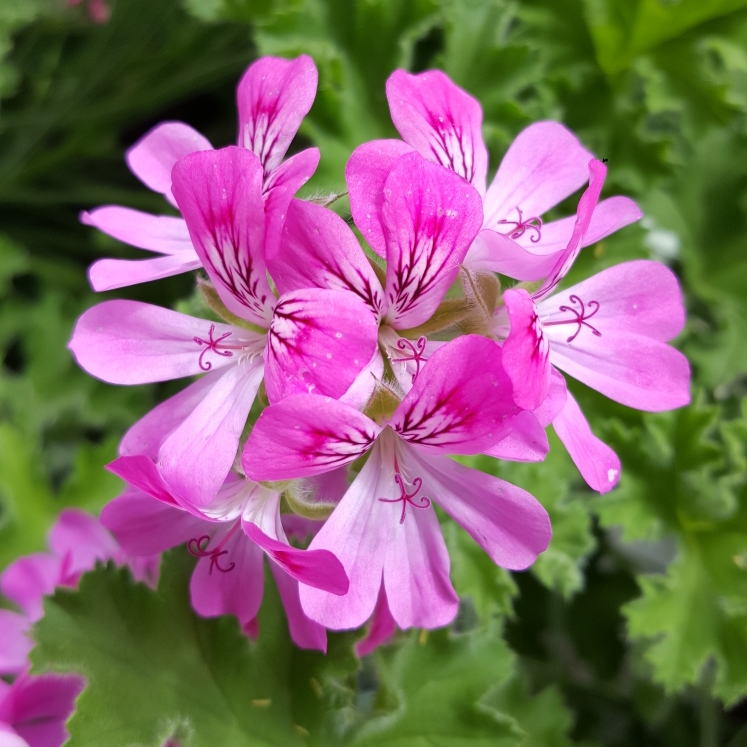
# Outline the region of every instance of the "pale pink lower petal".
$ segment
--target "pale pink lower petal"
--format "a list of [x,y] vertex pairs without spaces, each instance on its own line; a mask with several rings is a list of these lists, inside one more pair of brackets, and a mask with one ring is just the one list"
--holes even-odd
[[46,553],[35,553],[17,559],[6,568],[0,576],[0,591],[6,597],[18,605],[33,623],[43,616],[43,596],[54,592],[55,587],[62,583],[64,578],[64,558]]
[[486,455],[505,460],[524,462],[543,461],[549,451],[549,444],[546,433],[536,416],[530,411],[525,410],[512,417],[511,422],[512,430],[508,436],[484,452]]
[[482,110],[478,101],[453,83],[445,73],[434,69],[414,76],[402,70],[397,70],[387,79],[386,90],[392,119],[403,140],[416,149],[422,156],[455,172],[471,183],[481,195],[485,195],[485,183],[488,161],[487,151],[482,136]]
[[247,441],[242,458],[243,471],[252,480],[269,481],[302,478],[327,472],[352,462],[371,448],[382,428],[353,407],[325,397],[304,395],[292,395],[281,402],[265,409],[260,416]]
[[368,655],[381,645],[385,645],[391,641],[396,631],[396,623],[389,609],[385,588],[382,583],[377,602],[371,619],[366,637],[358,642],[355,646],[355,652],[360,657]]
[[513,570],[521,570],[532,564],[538,555],[548,547],[552,532],[549,517],[540,503],[525,490],[487,474],[465,467],[445,457],[421,454],[415,454],[420,466],[423,483],[423,494],[429,496],[472,536],[497,565]]
[[197,507],[207,504],[214,498],[227,476],[235,459],[241,434],[263,376],[262,360],[251,362],[245,361],[229,369],[210,389],[188,417],[166,438],[159,451],[158,466],[163,478],[179,497]]
[[505,292],[503,297],[510,322],[510,332],[503,346],[503,363],[505,370],[513,385],[513,396],[517,406],[531,411],[540,406],[548,394],[550,383],[549,345],[540,323],[536,308],[529,293],[523,289],[510,289]]
[[619,481],[621,466],[619,459],[613,450],[594,435],[575,399],[568,393],[565,406],[553,421],[553,428],[565,447],[587,483],[592,489],[605,493],[611,490]]
[[537,274],[537,264],[543,266],[549,262],[549,271],[557,259],[548,260],[544,257],[533,254],[508,237],[490,229],[482,229],[473,242],[463,262],[464,267],[474,271],[494,272],[520,280],[534,279]]
[[188,125],[180,122],[164,122],[153,128],[127,151],[126,160],[130,169],[144,184],[154,191],[162,193],[171,204],[177,206],[171,191],[172,182],[171,173],[174,166],[181,158],[192,152],[213,149],[207,139]]
[[304,611],[310,618],[330,629],[350,629],[362,625],[373,612],[382,582],[384,559],[391,524],[389,518],[393,507],[377,499],[388,495],[394,482],[394,458],[391,445],[377,442],[362,469],[340,503],[310,545],[310,549],[324,549],[334,553],[342,563],[350,581],[350,590],[343,598],[305,585],[300,588],[301,603]]
[[351,210],[355,224],[373,250],[382,257],[386,257],[386,242],[384,234],[382,211],[384,200],[384,187],[388,176],[400,157],[413,150],[409,145],[398,140],[375,140],[363,144],[354,150],[347,163],[345,173],[349,194]]
[[160,567],[161,555],[157,554],[133,557],[127,556],[123,550],[117,561],[118,565],[126,565],[130,568],[134,580],[148,585],[152,590],[157,588],[160,575]]
[[309,393],[338,397],[344,394],[371,359],[377,347],[378,331],[377,318],[361,298],[347,291],[308,288],[282,295],[277,303],[268,336],[265,372],[265,384],[269,401],[274,404],[290,394]]
[[547,397],[543,401],[541,405],[533,411],[533,413],[543,428],[548,426],[562,410],[565,404],[567,391],[566,383],[562,375],[555,369],[551,367],[550,385]]
[[137,284],[156,280],[199,269],[202,263],[192,249],[185,252],[151,259],[133,260],[103,259],[94,263],[88,270],[89,281],[94,291],[102,292]]
[[28,655],[33,647],[34,643],[29,634],[31,626],[30,620],[25,616],[9,610],[0,609],[0,676],[13,675],[19,674],[29,667]]
[[327,649],[327,642],[326,629],[321,625],[308,618],[301,607],[298,581],[290,576],[276,563],[270,560],[270,565],[286,614],[291,638],[297,646],[304,649],[319,650],[326,653]]
[[94,376],[110,383],[121,384],[134,384],[155,382],[199,374],[215,368],[235,365],[245,346],[256,345],[261,335],[229,325],[199,319],[160,307],[133,301],[117,300],[102,303],[89,309],[79,318],[68,346],[73,352],[80,366]]
[[119,548],[112,536],[96,517],[78,509],[66,508],[61,513],[49,533],[48,540],[50,549],[60,557],[69,557],[66,571],[73,575],[93,569],[97,561],[104,561],[115,558]]

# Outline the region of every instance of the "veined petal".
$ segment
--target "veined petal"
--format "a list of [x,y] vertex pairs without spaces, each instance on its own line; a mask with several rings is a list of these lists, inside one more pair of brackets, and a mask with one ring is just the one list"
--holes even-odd
[[326,629],[321,625],[308,618],[301,608],[299,588],[299,582],[286,573],[278,564],[270,560],[270,565],[286,614],[291,638],[296,645],[303,649],[320,650],[326,654],[327,648]]
[[267,280],[264,257],[265,245],[265,219],[262,192],[262,167],[256,155],[249,151],[231,146],[217,151],[191,154],[177,163],[172,174],[174,194],[187,224],[193,245],[224,304],[234,314],[266,328],[269,324],[275,300]]
[[619,481],[621,466],[619,459],[613,450],[595,436],[576,401],[569,392],[563,409],[553,421],[553,428],[565,447],[587,483],[592,489],[605,493],[611,490]]
[[197,507],[205,505],[214,498],[229,473],[237,452],[240,437],[263,375],[262,361],[251,363],[247,361],[228,370],[213,386],[186,419],[166,439],[159,450],[158,463],[162,476],[180,498]]
[[319,162],[320,154],[318,148],[310,148],[293,156],[282,164],[279,168],[272,172],[264,187],[266,226],[265,249],[265,259],[268,260],[276,255],[279,249],[283,228],[288,212],[288,208],[295,194],[313,175]]
[[482,111],[479,102],[452,82],[442,71],[432,70],[416,75],[409,74],[402,70],[397,70],[387,79],[386,90],[392,119],[403,140],[413,147],[424,157],[453,171],[471,183],[481,195],[485,195],[485,182],[488,160],[487,152],[482,136]]
[[363,144],[355,149],[347,163],[345,172],[353,220],[365,239],[374,251],[382,257],[386,257],[387,253],[382,212],[385,197],[384,189],[387,178],[401,156],[414,150],[408,145],[398,140],[375,140]]
[[312,392],[337,398],[344,394],[370,360],[377,346],[378,327],[376,318],[369,308],[358,296],[346,291],[307,288],[282,295],[276,306],[269,332],[266,356],[265,383],[269,400],[273,404],[291,394]]
[[321,288],[350,291],[360,297],[378,317],[384,310],[384,291],[370,263],[361,249],[355,236],[344,220],[330,210],[319,205],[306,201],[294,199],[290,205],[283,230],[283,238],[275,259],[269,263],[270,271],[280,293],[309,288]]
[[389,642],[396,632],[396,623],[390,612],[384,586],[382,584],[379,595],[369,626],[367,635],[355,645],[355,652],[360,657],[368,655],[381,645]]
[[454,173],[426,160],[415,152],[401,157],[387,178],[384,190],[385,198],[382,211],[387,248],[386,298],[389,306],[386,318],[391,325],[399,329],[414,327],[426,321],[434,313],[457,274],[460,266],[482,223],[482,209],[480,197],[475,189]]
[[331,629],[348,629],[360,626],[372,615],[381,586],[385,554],[391,525],[389,518],[393,508],[377,498],[388,494],[394,482],[394,457],[391,439],[386,443],[377,440],[369,458],[339,504],[308,547],[313,550],[323,549],[334,553],[342,564],[350,580],[350,591],[342,598],[324,591],[306,586],[300,588],[301,603],[304,611],[310,618]]
[[358,375],[346,392],[337,399],[359,410],[363,410],[369,401],[378,383],[384,379],[384,361],[381,352],[378,347],[374,351],[371,359]]
[[505,460],[524,462],[543,461],[549,451],[549,444],[545,430],[532,412],[524,410],[511,418],[511,431],[508,436],[484,452],[486,455]]
[[262,57],[249,67],[240,81],[237,91],[237,101],[239,116],[239,146],[250,150],[259,157],[266,177],[279,166],[303,119],[310,110],[316,94],[318,75],[314,62],[308,55],[302,55],[292,61],[275,57]]
[[414,457],[420,466],[424,492],[434,500],[475,539],[497,565],[513,570],[521,570],[532,564],[538,555],[546,549],[551,537],[551,525],[547,513],[540,503],[527,492],[511,484],[454,462],[446,457],[416,453]]
[[248,330],[195,318],[164,308],[133,301],[116,300],[104,302],[87,310],[78,320],[68,347],[74,352],[78,364],[91,374],[109,383],[122,384],[136,384],[168,380],[199,374],[214,368],[237,365],[238,358],[247,348],[255,349],[263,337]]
[[508,234],[515,233],[517,227],[513,223],[537,218],[581,187],[587,179],[588,171],[587,166],[593,155],[585,149],[571,132],[557,122],[546,121],[532,124],[521,132],[512,143],[501,163],[494,179],[485,196],[485,227]]
[[120,241],[139,248],[169,255],[178,254],[188,251],[194,252],[185,221],[180,218],[168,216],[157,216],[121,206],[103,206],[80,214],[80,222],[86,225],[92,226]]
[[370,449],[381,430],[380,426],[352,407],[327,397],[303,395],[292,395],[262,412],[245,446],[242,463],[246,475],[255,481],[271,481],[307,477],[330,471],[353,461]]
[[48,535],[49,548],[59,556],[67,559],[66,571],[72,575],[93,569],[97,560],[104,561],[112,559],[117,555],[119,548],[113,537],[96,517],[78,509],[66,508],[60,514]]
[[211,150],[212,146],[206,138],[189,126],[180,122],[166,122],[158,125],[151,130],[129,149],[125,157],[130,170],[149,188],[164,195],[171,204],[177,206],[172,192],[172,170],[177,161],[189,154],[198,151]]
[[65,563],[63,558],[47,553],[34,553],[17,559],[6,568],[0,576],[0,590],[3,595],[18,605],[33,623],[43,616],[43,596],[54,592],[55,587],[63,582],[64,570]]
[[392,416],[390,426],[407,442],[438,453],[463,454],[478,453],[495,444],[511,429],[507,418],[518,411],[511,394],[511,384],[501,364],[501,350],[495,342],[476,335],[467,335],[450,342],[436,351],[417,377],[410,391]]
[[28,655],[33,647],[34,643],[30,636],[31,622],[26,616],[4,609],[0,609],[0,675],[16,675],[28,668]]
[[185,252],[151,259],[135,260],[101,259],[94,263],[88,270],[89,281],[94,291],[102,292],[137,284],[156,280],[199,269],[203,265],[192,248]]

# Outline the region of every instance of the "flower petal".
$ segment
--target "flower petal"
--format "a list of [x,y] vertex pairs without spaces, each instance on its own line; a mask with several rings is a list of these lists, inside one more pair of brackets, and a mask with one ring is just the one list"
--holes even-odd
[[435,311],[458,273],[461,264],[482,223],[482,209],[480,197],[476,190],[455,174],[424,159],[416,152],[401,157],[387,178],[385,186],[385,199],[382,211],[387,247],[386,297],[388,302],[387,321],[397,329],[414,327],[426,321]]
[[174,507],[180,506],[173,496],[171,489],[164,481],[152,459],[147,456],[141,455],[123,456],[106,465],[106,469],[124,480],[139,491],[144,492],[149,496]]
[[180,122],[166,122],[158,125],[151,130],[129,149],[125,157],[130,170],[149,188],[164,195],[171,204],[177,206],[172,193],[172,170],[175,164],[186,155],[198,151],[211,150],[212,146],[206,138],[189,126]]
[[587,166],[593,155],[585,149],[571,132],[558,122],[546,121],[532,124],[521,132],[513,142],[503,159],[485,197],[485,228],[508,234],[514,231],[509,223],[499,222],[520,220],[517,209],[521,209],[523,220],[539,217],[581,187],[587,179]]
[[24,615],[4,609],[0,609],[0,676],[17,675],[29,667],[28,655],[35,644],[30,636],[31,621]]
[[215,368],[235,365],[238,359],[235,354],[241,352],[246,346],[257,345],[262,338],[258,334],[231,326],[199,319],[167,309],[134,301],[116,300],[104,302],[87,310],[78,320],[69,347],[73,352],[79,365],[91,374],[105,381],[117,384],[136,384],[168,380],[202,373]]
[[265,245],[265,219],[262,192],[262,167],[254,153],[240,148],[228,147],[221,150],[191,154],[177,163],[172,174],[174,194],[187,224],[193,245],[224,304],[234,314],[266,328],[269,324],[275,300],[267,280],[264,257]]
[[115,558],[119,550],[117,543],[112,536],[96,517],[78,509],[66,508],[61,513],[49,533],[48,538],[49,547],[57,556],[68,558],[67,573],[76,574],[93,569],[97,561],[104,561]]
[[251,479],[259,481],[271,481],[300,478],[328,472],[351,462],[369,450],[381,431],[381,427],[352,407],[327,397],[304,395],[292,395],[262,412],[247,441],[242,459],[245,474]]
[[295,199],[291,202],[283,230],[283,238],[275,259],[269,263],[270,271],[280,293],[309,288],[322,288],[334,290],[347,290],[359,296],[369,307],[374,314],[380,315],[384,307],[384,291],[370,263],[362,251],[357,239],[344,220],[330,210],[319,205],[306,201]]
[[275,57],[262,57],[249,67],[240,81],[237,91],[237,101],[239,116],[239,146],[250,150],[258,156],[266,177],[279,166],[303,119],[310,110],[316,94],[318,75],[314,62],[308,55],[303,55],[291,61]]
[[54,592],[57,585],[63,583],[64,558],[47,553],[35,553],[18,558],[5,569],[0,576],[0,590],[4,596],[18,605],[33,623],[43,616],[43,596]]
[[401,156],[414,150],[400,140],[375,140],[363,144],[354,150],[347,163],[345,173],[353,219],[364,238],[375,252],[382,257],[386,257],[386,243],[382,213],[384,202],[384,188],[387,178]]
[[135,260],[101,259],[90,266],[88,273],[89,281],[94,291],[103,292],[141,283],[152,281],[199,269],[202,265],[194,250],[190,249],[184,253],[149,259]]
[[437,350],[417,377],[412,388],[395,412],[389,424],[405,441],[436,453],[465,454],[478,453],[493,445],[509,432],[511,424],[506,419],[518,411],[511,395],[511,384],[501,364],[501,350],[495,342],[476,335],[467,335],[450,342]]
[[565,406],[553,421],[553,428],[565,447],[587,483],[592,489],[605,493],[611,490],[619,481],[621,466],[619,459],[613,450],[594,435],[575,399],[568,392]]
[[512,432],[505,438],[484,452],[488,456],[511,461],[528,462],[543,461],[549,451],[549,442],[545,431],[535,415],[531,411],[524,410],[511,418]]
[[388,643],[396,631],[396,623],[390,612],[384,586],[382,584],[378,599],[371,619],[366,637],[358,642],[355,646],[355,652],[360,657],[368,655],[381,645]]
[[413,147],[424,157],[453,171],[471,183],[481,195],[485,195],[485,180],[487,171],[488,157],[481,131],[482,123],[482,111],[479,103],[471,96],[452,82],[446,74],[434,69],[414,76],[402,70],[397,70],[387,79],[386,90],[392,119],[403,140]]
[[546,549],[551,537],[551,525],[546,511],[536,499],[523,489],[479,471],[468,468],[445,457],[418,453],[414,456],[422,471],[423,490],[475,539],[497,565],[513,570],[521,570],[532,564],[538,555]]

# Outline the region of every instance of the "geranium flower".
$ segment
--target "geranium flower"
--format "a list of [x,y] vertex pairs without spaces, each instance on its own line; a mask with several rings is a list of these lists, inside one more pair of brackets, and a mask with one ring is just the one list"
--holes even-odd
[[378,423],[345,403],[323,397],[291,396],[263,411],[246,444],[242,461],[245,473],[254,480],[278,480],[317,475],[344,466],[367,454],[367,461],[308,549],[329,549],[341,560],[350,580],[350,592],[342,598],[308,587],[301,588],[301,602],[306,615],[329,628],[340,629],[358,627],[372,615],[383,582],[391,614],[399,627],[436,627],[449,623],[456,613],[458,600],[449,579],[449,559],[432,502],[436,502],[471,534],[497,564],[514,569],[526,568],[548,546],[551,530],[547,513],[530,494],[514,486],[451,461],[446,454],[477,454],[503,438],[510,428],[508,418],[518,410],[511,396],[511,384],[501,366],[500,348],[491,340],[471,335],[453,341],[437,350],[421,370],[408,394],[392,413]]
[[[247,417],[263,377],[268,397],[272,403],[291,393],[314,391],[337,398],[345,393],[375,351],[378,327],[364,303],[351,292],[315,289],[287,293],[276,299],[269,284],[264,261],[266,235],[262,188],[264,169],[256,154],[233,146],[222,150],[193,153],[181,160],[174,169],[174,193],[184,215],[195,249],[215,287],[216,301],[231,324],[216,323],[139,302],[109,301],[94,307],[81,315],[69,344],[82,368],[111,384],[140,384],[208,373],[184,391],[159,406],[139,431],[154,427],[161,438],[156,459],[163,477],[172,488],[197,507],[209,504],[230,472]],[[154,434],[144,437],[152,444]]]
[[[318,74],[312,59],[304,55],[292,60],[264,56],[247,69],[237,88],[239,123],[238,145],[256,154],[263,167],[262,193],[268,218],[268,245],[277,239],[288,203],[297,190],[313,175],[319,160],[319,149],[311,148],[282,161],[303,119],[310,109],[316,94]],[[127,244],[163,255],[157,258],[138,260],[104,259],[94,262],[89,271],[90,284],[98,292],[171,276],[200,268],[201,262],[192,245],[185,220],[169,216],[156,216],[120,206],[104,206],[81,214],[81,221],[98,229]],[[178,207],[172,191],[171,170],[181,158],[193,152],[211,150],[212,146],[206,138],[184,123],[166,122],[156,126],[127,151],[126,160],[130,169],[147,187],[163,195],[172,206]]]

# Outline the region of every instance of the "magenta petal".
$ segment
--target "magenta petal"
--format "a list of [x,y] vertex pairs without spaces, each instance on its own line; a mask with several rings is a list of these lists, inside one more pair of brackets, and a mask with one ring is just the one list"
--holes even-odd
[[416,454],[416,458],[420,465],[423,482],[423,493],[429,496],[472,536],[497,565],[513,570],[521,570],[532,564],[538,555],[546,549],[551,537],[551,525],[546,511],[532,495],[520,488],[479,471],[471,469],[450,460],[446,457]]
[[351,406],[322,396],[294,395],[265,409],[260,416],[246,444],[242,459],[245,474],[251,479],[259,481],[283,480],[311,476],[327,472],[352,462],[370,448],[381,431],[381,427]]
[[138,491],[130,491],[107,503],[101,513],[101,523],[111,530],[124,550],[131,556],[150,556],[164,551],[207,533],[205,529],[211,529],[214,525],[196,518],[186,511],[169,505]]
[[306,201],[294,199],[290,205],[283,230],[283,239],[274,260],[269,263],[270,271],[280,293],[309,288],[323,288],[335,290],[346,290],[356,294],[370,307],[372,313],[379,314],[383,311],[384,294],[378,279],[355,236],[344,220],[330,210],[319,205]]
[[147,456],[141,455],[123,456],[106,465],[106,469],[120,477],[134,487],[152,497],[167,504],[178,507],[178,503],[172,495],[170,487],[165,483],[152,459]]
[[0,576],[0,590],[3,595],[18,605],[33,623],[43,616],[43,596],[54,592],[57,585],[63,583],[64,559],[58,556],[46,553],[36,553],[18,558],[5,569]]
[[112,536],[97,518],[79,509],[67,508],[62,511],[49,533],[48,538],[49,547],[57,555],[67,559],[66,572],[73,575],[93,569],[97,561],[105,561],[114,558],[120,549]]
[[592,489],[605,493],[611,490],[619,481],[621,466],[619,459],[613,450],[593,434],[588,423],[574,398],[568,392],[565,406],[553,421],[553,428],[565,447],[587,483]]
[[31,624],[30,620],[25,616],[9,610],[0,609],[0,676],[19,674],[29,666],[28,655],[34,644],[29,635]]
[[462,454],[478,453],[491,446],[509,432],[510,428],[507,418],[518,411],[511,394],[511,383],[501,365],[501,350],[495,342],[476,335],[467,335],[447,343],[433,354],[415,380],[411,389],[390,420],[390,426],[406,441],[437,453]]
[[355,149],[347,163],[345,172],[349,195],[352,216],[356,225],[372,249],[382,257],[386,257],[386,241],[384,231],[382,212],[384,201],[384,187],[389,174],[401,156],[412,151],[410,146],[398,140],[375,140],[363,144]]
[[150,189],[163,194],[172,205],[176,205],[171,189],[172,185],[171,173],[174,166],[182,157],[197,151],[211,150],[212,146],[207,139],[188,125],[178,122],[165,122],[156,126],[140,139],[126,154],[126,160],[132,172]]
[[229,369],[213,386],[183,423],[167,437],[159,451],[158,464],[164,480],[180,498],[198,507],[210,502],[217,493],[227,476],[235,459],[240,437],[257,391],[262,380],[262,366],[260,361],[253,364],[242,364]]
[[496,272],[520,280],[526,280],[532,278],[536,275],[536,265],[549,263],[550,270],[557,259],[548,260],[544,257],[535,255],[507,236],[490,229],[483,229],[478,234],[470,248],[464,261],[463,265],[473,271]]
[[565,405],[567,390],[565,379],[556,369],[551,367],[550,384],[548,394],[540,406],[533,411],[533,413],[543,428],[547,427],[561,411]]
[[581,187],[587,179],[587,166],[593,155],[584,149],[575,136],[562,125],[556,122],[546,121],[532,124],[518,135],[507,152],[485,197],[485,227],[507,234],[513,229],[510,223],[499,224],[499,220],[514,221],[519,219],[517,208],[521,210],[525,221],[534,218],[539,218],[546,212]]
[[260,158],[266,177],[279,166],[303,119],[310,110],[316,94],[318,75],[314,62],[308,55],[303,55],[291,61],[275,57],[262,57],[249,67],[240,81],[237,91],[237,102],[239,114],[239,146],[250,150]]
[[242,624],[249,623],[258,613],[262,599],[264,587],[263,561],[264,555],[261,549],[241,532],[228,525],[219,525],[206,548],[208,552],[221,546],[220,552],[226,552],[215,561],[208,557],[201,557],[191,577],[190,589],[192,605],[197,614],[207,617],[234,614]]
[[265,371],[265,383],[269,400],[273,404],[291,394],[312,392],[337,398],[344,394],[371,358],[377,346],[378,334],[377,319],[366,304],[358,296],[346,291],[309,288],[284,294],[278,301],[269,331]]
[[318,148],[310,148],[295,155],[282,164],[277,170],[273,171],[265,185],[265,210],[266,222],[265,255],[266,260],[276,255],[279,249],[283,227],[288,211],[289,206],[295,194],[313,175],[319,162],[320,154]]
[[324,550],[305,550],[294,548],[267,535],[255,524],[243,520],[242,524],[245,534],[266,552],[273,561],[289,575],[300,583],[338,595],[343,595],[347,593],[349,586],[348,578],[340,562],[331,552]]
[[389,643],[396,631],[396,623],[390,612],[384,586],[382,584],[378,599],[369,626],[367,635],[355,645],[356,654],[360,657],[368,655],[381,645]]
[[503,365],[513,385],[513,396],[517,406],[532,411],[540,405],[548,394],[550,382],[549,345],[540,323],[534,303],[525,289],[510,289],[505,292],[503,297],[510,322],[510,332],[503,346]]
[[549,451],[549,444],[545,430],[536,417],[532,412],[524,410],[511,418],[512,431],[508,436],[484,452],[486,455],[501,459],[523,462],[543,461]]
[[392,119],[403,140],[417,150],[422,156],[455,172],[471,183],[481,195],[485,194],[485,182],[488,160],[487,152],[482,136],[482,112],[479,102],[455,84],[442,71],[432,70],[416,75],[397,69],[389,78],[386,85],[386,92]]
[[291,638],[298,647],[305,649],[327,651],[327,642],[326,629],[321,625],[308,618],[301,607],[299,588],[299,582],[290,576],[277,564],[270,559],[270,565],[286,614]]
[[385,197],[382,213],[387,247],[386,296],[389,307],[386,320],[397,329],[414,327],[428,320],[436,309],[459,272],[459,268],[482,223],[482,206],[480,196],[474,188],[454,173],[426,160],[415,152],[401,157],[387,178],[384,191]]
[[232,348],[245,346],[261,338],[255,333],[224,324],[210,322],[152,305],[133,301],[115,300],[102,303],[87,310],[78,320],[69,345],[79,365],[91,374],[107,382],[118,384],[136,384],[168,380],[202,373],[211,369],[234,365],[237,359]]
[[264,258],[265,244],[265,219],[262,192],[262,165],[252,152],[231,146],[222,150],[191,154],[177,163],[172,173],[174,194],[187,224],[193,245],[224,304],[234,314],[266,328],[270,320],[275,300],[267,280]]
[[89,269],[88,273],[91,286],[98,293],[132,285],[156,280],[195,270],[201,268],[201,262],[194,251],[190,249],[182,254],[165,256],[151,259],[132,260],[103,259],[94,263]]

